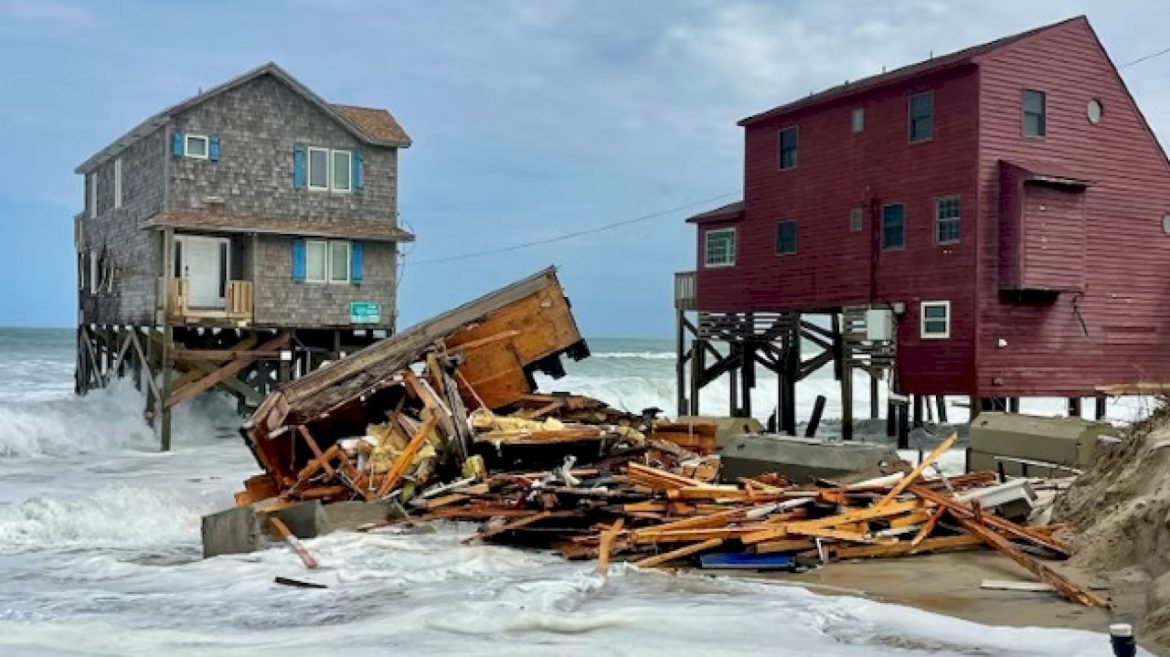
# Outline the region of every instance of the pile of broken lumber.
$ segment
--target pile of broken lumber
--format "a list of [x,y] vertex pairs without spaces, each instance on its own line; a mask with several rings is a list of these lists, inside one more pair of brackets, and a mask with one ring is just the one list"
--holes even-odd
[[808,567],[845,559],[901,556],[984,546],[1000,551],[1072,601],[1091,606],[1107,606],[1102,598],[1071,583],[1033,555],[1059,560],[1069,556],[1068,549],[1052,536],[1057,526],[1025,526],[959,499],[958,494],[998,483],[994,472],[927,478],[923,474],[954,441],[953,435],[909,472],[848,485],[795,486],[776,476],[742,479],[733,485],[714,483],[716,466],[673,445],[654,441],[586,469],[563,468],[549,472],[498,474],[484,480],[466,481],[422,493],[412,502],[409,523],[441,519],[483,522],[470,541],[486,540],[520,546],[555,548],[569,559],[596,558],[603,573],[613,559],[629,560],[641,568],[697,563],[703,567],[764,569]]

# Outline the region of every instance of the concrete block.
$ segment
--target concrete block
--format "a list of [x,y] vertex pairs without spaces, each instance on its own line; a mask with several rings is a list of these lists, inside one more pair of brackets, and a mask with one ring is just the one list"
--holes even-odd
[[[1099,435],[1113,436],[1117,433],[1109,423],[1088,421],[1080,418],[1043,417],[994,412],[983,412],[971,424],[970,441],[972,452],[971,468],[976,468],[976,461],[986,465],[982,455],[995,455],[1043,461],[1081,468],[1088,466],[1092,461]],[[988,469],[995,469],[994,459]]]
[[248,553],[260,548],[264,542],[259,516],[251,507],[236,507],[203,517],[201,525],[204,558],[225,554]]
[[900,461],[896,451],[889,446],[764,434],[760,435],[739,435],[720,440],[718,449],[722,462],[722,476],[725,481],[734,481],[739,477],[748,477],[775,471],[794,482],[806,482],[814,478],[834,479],[852,481],[885,474]]
[[365,502],[361,501],[355,501],[339,502],[324,506],[324,511],[330,531],[354,530],[361,526],[373,523],[383,522],[391,518],[401,517],[400,508],[389,499]]
[[677,422],[708,422],[715,423],[717,427],[716,434],[716,440],[725,439],[735,435],[750,434],[759,434],[764,432],[765,428],[756,418],[748,418],[717,416],[681,416],[676,419]]
[[329,520],[319,499],[294,504],[269,514],[280,519],[296,537],[303,539],[314,538],[314,537],[330,532]]

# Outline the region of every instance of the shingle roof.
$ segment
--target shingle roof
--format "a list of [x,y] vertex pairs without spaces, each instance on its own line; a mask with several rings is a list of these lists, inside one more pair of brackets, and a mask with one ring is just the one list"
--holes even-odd
[[1087,18],[1082,15],[1012,35],[1004,37],[939,57],[935,57],[893,70],[836,86],[738,121],[738,125],[745,126],[762,121],[777,115],[847,97],[861,92],[907,80],[922,75],[972,63],[979,57],[1042,32],[1078,21],[1087,22]]
[[[412,141],[387,111],[370,108],[352,108],[330,104],[273,62],[269,62],[170,107],[150,117],[89,158],[75,169],[75,173],[84,174],[138,140],[166,124],[172,115],[186,110],[263,75],[270,75],[284,82],[295,92],[316,106],[362,141],[373,145],[393,147],[409,147]],[[350,115],[362,115],[360,122]],[[357,110],[351,113],[341,108]],[[396,130],[389,129],[392,124]]]
[[360,223],[349,221],[341,223],[326,223],[322,220],[274,216],[245,215],[206,209],[173,209],[155,213],[142,224],[143,228],[173,227],[178,229],[233,233],[254,233],[292,235],[309,237],[341,238],[365,241],[414,241],[414,235],[387,222],[373,223]]
[[412,141],[389,111],[379,108],[374,108],[337,104],[331,105],[335,110],[368,135],[377,140],[388,142],[394,142],[409,145]]

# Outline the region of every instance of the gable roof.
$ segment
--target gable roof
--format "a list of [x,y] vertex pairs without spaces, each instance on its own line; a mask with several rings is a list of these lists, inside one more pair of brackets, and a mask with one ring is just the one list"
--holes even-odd
[[1087,22],[1085,15],[1075,17],[1001,38],[938,57],[932,58],[879,74],[867,77],[830,88],[803,98],[742,119],[738,122],[738,126],[748,126],[778,115],[844,98],[870,90],[912,79],[924,75],[975,63],[982,56],[1040,33],[1078,21]]
[[170,107],[150,117],[89,158],[74,170],[79,174],[85,174],[114,155],[140,139],[167,124],[172,116],[191,108],[265,75],[270,75],[288,85],[293,91],[318,108],[361,141],[374,146],[399,147],[405,148],[412,144],[409,137],[388,111],[381,109],[331,105],[273,62],[269,62]]
[[744,204],[742,200],[737,201],[709,210],[694,215],[684,220],[688,223],[701,224],[706,223],[728,221],[737,221],[743,218],[744,214]]

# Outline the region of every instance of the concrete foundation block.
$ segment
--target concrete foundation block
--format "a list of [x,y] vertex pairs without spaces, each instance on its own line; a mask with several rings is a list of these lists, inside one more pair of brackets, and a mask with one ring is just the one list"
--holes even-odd
[[823,440],[766,434],[732,436],[718,442],[722,465],[722,479],[733,482],[739,477],[749,477],[771,472],[775,472],[796,483],[803,483],[818,478],[852,481],[886,474],[896,468],[900,460],[895,450],[888,446],[881,445]]
[[330,531],[337,531],[354,530],[364,525],[383,522],[392,518],[402,517],[398,507],[389,500],[380,500],[376,501],[355,501],[339,502],[324,506],[324,511]]
[[201,525],[204,558],[225,554],[249,553],[258,549],[265,543],[259,516],[249,507],[236,507],[203,517]]
[[327,533],[331,530],[328,517],[320,500],[299,502],[267,515],[278,518],[285,524],[294,535],[301,539],[313,538]]

